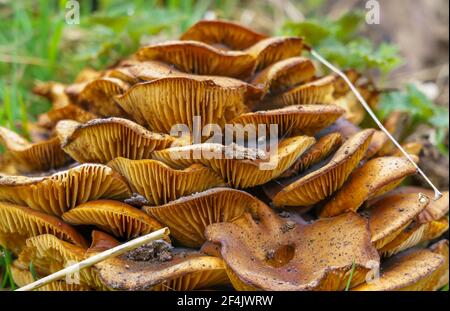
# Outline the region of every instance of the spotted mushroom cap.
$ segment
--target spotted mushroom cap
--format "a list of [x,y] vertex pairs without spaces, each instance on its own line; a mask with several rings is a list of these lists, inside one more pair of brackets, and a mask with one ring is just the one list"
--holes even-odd
[[349,213],[335,218],[320,220],[310,224],[302,224],[280,218],[271,210],[261,204],[255,218],[247,213],[235,221],[210,225],[206,230],[207,240],[221,245],[221,255],[227,267],[227,272],[234,287],[238,290],[341,290],[345,288],[353,263],[356,267],[351,286],[363,283],[365,274],[369,269],[370,262],[379,263],[379,256],[371,243],[367,221],[353,213]]

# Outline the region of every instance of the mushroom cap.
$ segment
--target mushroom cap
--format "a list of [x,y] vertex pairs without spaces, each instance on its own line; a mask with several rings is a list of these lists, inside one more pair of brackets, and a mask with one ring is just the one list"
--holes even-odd
[[101,252],[115,247],[121,244],[120,243],[117,239],[116,239],[110,235],[104,232],[97,230],[93,230],[91,234],[91,244],[86,253],[87,256],[90,256],[91,254]]
[[[437,238],[447,231],[449,226],[447,217],[449,204],[448,203],[448,192],[444,192],[442,197],[437,200],[430,200],[429,204],[415,217],[408,227],[402,231],[391,241],[378,250],[384,256],[391,256],[404,250],[425,242],[427,242]],[[380,199],[375,199],[373,205],[385,200],[392,196],[405,195],[419,195],[419,193],[425,194],[429,197],[433,197],[434,193],[430,190],[416,187],[401,187],[385,195]]]
[[[418,223],[423,224],[440,219],[447,215],[449,210],[449,192],[447,191],[442,192],[442,197],[436,200],[430,200],[430,202],[424,210],[418,215],[416,219]],[[378,197],[371,200],[367,203],[370,206],[383,199],[386,197],[397,194],[417,194],[421,193],[425,195],[430,198],[434,198],[434,191],[429,189],[413,186],[402,186],[404,187],[399,187],[384,195]]]
[[[423,144],[419,142],[410,142],[402,145],[402,147],[407,153],[412,155],[419,156],[423,148]],[[392,152],[391,156],[399,156],[399,157],[403,156],[403,153],[399,150],[398,149],[393,152]]]
[[201,117],[201,128],[208,124],[218,124],[222,126],[229,120],[248,110],[246,103],[251,99],[259,98],[261,94],[260,90],[244,82],[230,78],[203,76],[186,75],[182,76],[170,76],[134,85],[123,95],[116,98],[119,105],[139,123],[155,131],[166,133],[170,133],[175,124],[186,124],[191,131],[193,127],[193,119],[196,115]]
[[254,31],[239,24],[222,20],[201,20],[192,26],[181,36],[180,40],[190,40],[203,42],[210,45],[226,48],[233,50],[243,50],[268,37],[265,35]]
[[59,122],[56,128],[57,133],[62,143],[62,148],[77,161],[81,163],[87,163],[92,162],[105,164],[117,157],[124,157],[134,159],[138,159],[149,158],[151,153],[155,150],[167,148],[175,141],[175,138],[168,135],[150,132],[143,127],[127,119],[115,118],[109,118],[105,119],[96,119],[83,124],[73,121],[63,121]]
[[90,120],[98,118],[98,116],[92,113],[85,110],[80,107],[73,104],[69,104],[65,106],[60,108],[53,108],[46,113],[45,115],[48,120],[46,126],[53,128],[59,121],[64,120],[73,120],[78,122],[83,123],[90,121]]
[[384,262],[382,266],[382,273],[380,278],[376,279],[369,283],[358,286],[353,290],[362,291],[427,291],[439,289],[441,285],[441,279],[445,278],[445,274],[448,273],[448,252],[446,257],[438,252],[428,249],[413,249],[397,255]]
[[[183,72],[178,70],[172,65],[165,63],[157,61],[153,61],[149,60],[151,61],[135,62],[126,67],[123,67],[121,71],[122,75],[128,75],[127,79],[132,81],[131,85],[133,85],[145,81],[149,81],[170,76],[189,76],[189,74]],[[110,73],[111,74],[119,76],[120,73],[117,70]]]
[[449,242],[446,238],[435,243],[428,248],[433,252],[441,255],[445,257],[446,262],[444,270],[441,277],[439,281],[435,287],[435,289],[441,289],[448,284],[449,284]]
[[63,220],[73,225],[93,225],[113,234],[117,237],[122,237],[127,239],[131,239],[151,232],[162,228],[160,223],[140,210],[124,203],[111,200],[98,200],[88,202],[80,205],[75,208],[70,210],[62,215]]
[[282,106],[298,105],[323,104],[330,104],[333,102],[334,80],[335,78],[332,76],[324,76],[326,77],[319,78],[310,82],[305,83],[288,90],[270,99],[270,103],[275,105]]
[[258,41],[257,43],[246,49],[247,53],[252,56],[256,59],[254,70],[258,71],[281,60],[293,57],[300,55],[304,46],[303,43],[303,39],[298,37],[271,37]]
[[131,196],[130,188],[122,177],[110,168],[99,164],[85,164],[45,177],[35,177],[13,176],[0,177],[0,200],[27,206],[35,210],[44,212],[48,214],[59,216],[66,211],[78,205],[88,201],[103,198],[116,199],[118,200],[127,198]]
[[342,135],[336,131],[335,133],[331,133],[319,138],[317,142],[298,158],[298,159],[288,170],[283,173],[280,177],[285,178],[293,176],[298,174],[304,171],[313,165],[318,163],[324,160],[333,153],[341,146],[343,142]]
[[307,82],[313,79],[315,74],[315,68],[313,63],[310,59],[303,57],[291,57],[275,63],[269,66],[255,75],[251,80],[251,84],[263,88],[264,93],[270,93],[272,96],[280,93],[299,84]]
[[123,158],[117,158],[108,163],[108,165],[125,177],[134,192],[143,195],[151,205],[160,205],[179,198],[183,196],[202,191],[219,186],[224,186],[225,182],[217,173],[206,167],[200,164],[194,164],[187,168],[182,170],[174,169],[160,161],[152,160],[131,160]]
[[31,172],[46,171],[58,168],[68,163],[69,162],[69,158],[61,148],[59,137],[54,137],[47,140],[35,143],[30,143],[22,137],[14,132],[6,128],[0,126],[0,145],[4,146],[8,155],[11,160],[13,165],[21,172]]
[[261,124],[266,124],[268,130],[271,124],[278,124],[278,134],[283,137],[293,135],[304,134],[311,135],[330,125],[338,119],[344,112],[342,109],[334,105],[296,105],[294,106],[289,106],[279,109],[254,112],[243,114],[229,122],[233,124],[240,124],[244,125],[251,124],[257,127]]
[[377,130],[374,134],[370,143],[369,146],[368,150],[364,159],[369,159],[376,155],[386,143],[389,139],[387,135],[382,131]]
[[[397,141],[401,141],[410,124],[411,118],[408,112],[404,111],[395,111],[390,114],[384,122],[384,126],[391,134]],[[383,156],[391,154],[396,151],[396,148],[392,141],[386,139],[386,142],[378,153],[379,156]]]
[[355,269],[351,285],[361,284],[371,262],[379,263],[378,254],[370,242],[370,234],[366,220],[358,215],[350,213],[333,218],[320,220],[310,224],[302,224],[282,219],[266,206],[261,205],[255,220],[247,213],[232,223],[228,222],[219,223],[208,226],[205,233],[208,241],[221,244],[221,255],[227,266],[227,271],[234,287],[239,290],[342,290],[346,285],[347,279],[354,263]]
[[[427,207],[422,213],[418,215],[418,222],[423,224],[431,221],[435,221],[441,219],[447,215],[449,211],[449,192],[445,191],[440,199],[431,201]],[[418,188],[417,190],[422,192],[426,194],[427,196],[432,197],[434,196],[434,192],[431,190]]]
[[225,146],[218,144],[199,144],[180,147],[176,147],[154,152],[152,157],[165,163],[173,167],[187,167],[195,163],[200,163],[210,168],[221,175],[224,180],[231,186],[237,188],[246,188],[263,184],[281,175],[287,168],[291,166],[302,153],[315,143],[315,139],[307,136],[297,136],[280,141],[277,147],[276,154],[271,156],[268,160],[261,159],[261,153],[267,154],[258,150],[245,148],[235,145]]
[[421,224],[417,222],[413,222],[410,226],[397,235],[394,240],[387,244],[378,251],[382,256],[387,257],[394,255],[402,251],[413,247],[422,243],[428,242],[440,237],[448,230],[449,226],[449,222],[447,217],[443,217],[440,219],[431,221],[425,224]]
[[204,231],[206,227],[210,224],[218,222],[229,222],[235,220],[245,212],[250,211],[254,211],[258,205],[263,203],[246,192],[227,188],[218,187],[209,190],[184,197],[160,206],[148,207],[142,208],[146,213],[160,221],[163,224],[169,227],[172,236],[183,245],[189,247],[199,247],[205,242]]
[[278,207],[285,206],[308,206],[319,202],[328,197],[341,187],[365,154],[374,131],[375,130],[369,129],[360,132],[348,139],[337,151],[326,165],[303,176],[285,187],[272,198],[274,206]]
[[[46,274],[51,274],[61,270],[70,265],[75,264],[85,259],[86,248],[77,246],[66,242],[59,239],[55,236],[51,234],[43,234],[27,239],[26,246],[20,254],[19,253],[18,261],[27,265],[33,261],[33,265],[41,271],[46,271]],[[79,273],[74,277],[79,277],[80,284],[94,289],[104,289],[104,287],[98,280],[96,275],[91,267],[80,269]]]
[[236,51],[228,51],[222,50],[201,42],[193,41],[165,41],[167,42],[155,44],[140,48],[136,54],[137,59],[141,61],[153,60],[168,63],[173,65],[182,71],[194,74],[224,76],[245,79],[252,74],[255,64],[255,57],[246,52]]
[[381,195],[395,188],[408,176],[416,173],[416,168],[407,158],[395,157],[381,157],[370,160],[353,172],[346,184],[340,190],[324,207],[321,213],[321,217],[329,217],[334,216],[346,211],[355,211],[366,201]]
[[71,103],[65,91],[66,86],[64,84],[53,81],[47,82],[41,82],[36,85],[31,91],[35,94],[47,98],[52,103],[52,107],[58,109],[66,106]]
[[118,106],[115,100],[115,96],[122,94],[129,88],[129,85],[123,81],[118,79],[105,77],[91,81],[86,84],[78,96],[76,103],[87,109],[89,111],[96,114],[107,117],[126,117],[127,115],[119,105]]
[[430,201],[424,194],[395,194],[380,200],[370,207],[369,214],[369,225],[370,225],[372,241],[377,249],[380,249],[393,240],[405,229],[409,226],[420,213],[426,208]]
[[125,256],[110,258],[95,265],[94,268],[104,286],[114,290],[131,290],[135,291],[150,290],[162,291],[169,290],[180,290],[184,291],[191,290],[209,288],[213,286],[224,285],[229,283],[228,278],[225,272],[223,261],[219,258],[203,255],[195,251],[186,249],[175,249],[172,253],[171,259],[167,261],[161,261],[157,260],[149,261],[137,261],[129,259]]
[[[43,234],[52,234],[61,239],[80,246],[85,246],[86,242],[82,236],[72,227],[56,217],[48,215],[42,212],[37,211],[27,207],[4,202],[0,202],[0,232],[3,237],[1,242],[6,244],[11,243],[11,245],[4,245],[6,247],[12,246],[17,249],[24,245],[23,241],[27,238]],[[16,254],[18,252],[14,249],[13,250]],[[12,240],[8,240],[10,236]]]
[[[20,265],[16,264],[17,260],[10,266],[10,272],[15,284],[20,288],[36,281],[33,275],[30,271],[25,268],[21,267]],[[36,289],[36,291],[88,291],[89,289],[87,286],[79,284],[68,283],[62,280],[58,280],[49,283],[43,286]]]

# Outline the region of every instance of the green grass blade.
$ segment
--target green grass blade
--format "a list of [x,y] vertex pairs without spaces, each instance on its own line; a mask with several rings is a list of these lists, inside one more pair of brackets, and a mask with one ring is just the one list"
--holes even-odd
[[347,281],[346,288],[345,286],[345,291],[349,291],[352,279],[353,279],[354,272],[356,267],[355,263],[353,260],[352,266],[349,277]]

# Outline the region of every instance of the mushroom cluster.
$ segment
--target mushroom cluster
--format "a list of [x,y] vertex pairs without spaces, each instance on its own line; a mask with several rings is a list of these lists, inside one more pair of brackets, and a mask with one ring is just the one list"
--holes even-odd
[[[0,245],[12,251],[15,259],[10,270],[17,286],[23,286],[51,273],[129,240],[167,226],[172,234],[166,239],[158,240],[80,271],[75,280],[68,278],[46,284],[41,290],[189,290],[214,288],[244,290],[436,290],[448,283],[448,241],[440,238],[448,229],[449,195],[433,201],[431,190],[401,185],[406,178],[416,173],[416,167],[395,149],[383,132],[373,129],[363,129],[351,122],[359,118],[351,94],[334,75],[319,76],[313,61],[300,55],[306,47],[300,37],[269,37],[228,21],[200,21],[185,32],[180,39],[143,47],[130,57],[103,71],[83,70],[71,86],[53,82],[38,85],[33,91],[50,99],[53,107],[30,126],[32,142],[5,128],[0,128],[0,142],[5,150],[0,159]],[[266,147],[274,140],[278,142],[271,152],[245,144],[209,142],[211,133],[203,134],[199,142],[185,133],[175,136],[173,128],[180,124],[191,132],[213,125],[217,128],[254,126],[268,131],[271,125],[277,125],[277,135],[266,139]],[[392,114],[385,125],[394,135],[402,125],[399,115]],[[419,161],[420,144],[409,143],[404,146],[414,160]]]

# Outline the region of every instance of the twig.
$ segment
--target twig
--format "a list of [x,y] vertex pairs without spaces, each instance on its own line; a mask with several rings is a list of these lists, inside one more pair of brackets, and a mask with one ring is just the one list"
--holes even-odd
[[167,227],[135,239],[110,249],[95,255],[59,271],[20,288],[16,291],[31,291],[41,287],[66,276],[77,272],[81,270],[92,266],[109,258],[117,256],[134,249],[147,243],[154,240],[161,239],[171,233]]
[[434,201],[442,197],[442,194],[427,176],[420,168],[411,157],[397,141],[388,130],[384,127],[370,107],[362,96],[347,76],[340,70],[333,65],[323,57],[319,53],[313,49],[310,50],[311,54],[323,64],[331,70],[337,74],[346,82],[361,104],[373,120],[378,126],[388,137],[392,142],[411,163],[413,164],[417,171],[433,189],[435,194]]

